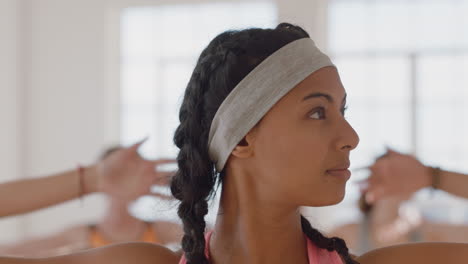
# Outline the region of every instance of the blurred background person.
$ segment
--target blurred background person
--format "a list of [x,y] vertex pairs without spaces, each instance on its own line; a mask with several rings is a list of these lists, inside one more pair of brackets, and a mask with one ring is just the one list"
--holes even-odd
[[126,148],[121,147],[112,149],[97,162],[88,166],[79,165],[77,169],[39,178],[27,180],[12,181],[0,184],[0,217],[26,213],[40,209],[83,196],[91,193],[104,192],[123,199],[131,200],[143,195],[150,193],[151,185],[155,184],[164,185],[168,183],[173,172],[169,171],[156,171],[155,167],[175,162],[172,160],[144,160],[137,152],[138,148],[143,144],[145,140]]
[[366,182],[367,186],[366,196],[366,200],[371,203],[392,195],[411,195],[424,188],[431,188],[441,190],[460,197],[468,198],[468,175],[460,173],[443,170],[437,167],[433,167],[425,165],[414,156],[400,153],[389,149],[384,158],[380,159],[370,167],[372,174]]
[[[165,221],[147,222],[136,218],[129,213],[128,208],[131,203],[135,200],[134,194],[149,194],[149,187],[153,184],[139,177],[134,177],[134,180],[139,180],[139,184],[133,184],[128,180],[126,185],[118,187],[119,190],[107,192],[108,202],[108,207],[103,218],[96,223],[85,225],[81,225],[69,228],[59,233],[44,237],[31,239],[12,245],[5,245],[0,247],[0,254],[5,255],[25,257],[48,257],[76,252],[81,250],[99,247],[109,245],[114,243],[131,242],[147,242],[168,245],[173,247],[180,243],[183,233],[180,225],[174,222]],[[153,174],[156,175],[155,180],[159,185],[164,186],[168,184],[173,173],[169,171],[158,171],[157,168]],[[103,154],[101,159],[98,164],[120,151],[125,149],[121,147],[114,147],[109,149]],[[172,160],[157,160],[150,163],[156,165],[164,165]],[[161,194],[150,194],[163,199],[170,200],[172,197]],[[108,176],[108,181],[119,180],[117,177],[113,178]],[[106,184],[117,186],[118,182],[110,182]],[[121,173],[121,171],[112,169],[112,173]],[[138,174],[138,167],[134,167],[134,173]],[[141,192],[140,188],[148,190],[147,192]],[[144,187],[142,184],[148,184]],[[125,195],[127,193],[133,195]]]
[[[378,158],[370,168],[371,173],[365,187],[357,205],[362,216],[358,221],[342,225],[331,231],[329,235],[342,237],[347,241],[351,250],[358,255],[362,254],[376,248],[405,243],[418,242],[453,242],[468,243],[468,232],[467,225],[436,222],[426,219],[422,211],[412,199],[413,193],[425,187],[431,187],[431,179],[438,176],[431,173],[441,173],[437,169],[425,166],[410,155],[404,155],[389,149],[386,154]],[[367,194],[377,188],[382,189],[377,196]],[[454,178],[449,176],[448,180],[457,179],[462,175],[453,173]],[[447,186],[452,185],[447,182]],[[444,173],[453,174],[448,172],[442,172]]]
[[425,233],[422,229],[423,221],[417,210],[408,206],[401,206],[407,201],[407,197],[399,196],[392,197],[382,200],[375,204],[371,205],[366,203],[363,195],[359,201],[359,206],[362,216],[359,221],[342,225],[331,231],[328,235],[333,236],[341,236],[347,241],[350,249],[354,254],[359,255],[374,249],[386,246],[411,242],[417,242],[426,241]]

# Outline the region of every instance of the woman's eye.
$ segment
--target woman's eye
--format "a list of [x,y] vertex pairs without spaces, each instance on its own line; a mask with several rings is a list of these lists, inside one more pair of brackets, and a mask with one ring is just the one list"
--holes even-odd
[[316,108],[318,109],[314,109],[311,113],[310,111],[309,118],[314,119],[320,120],[325,118],[325,109],[323,108]]

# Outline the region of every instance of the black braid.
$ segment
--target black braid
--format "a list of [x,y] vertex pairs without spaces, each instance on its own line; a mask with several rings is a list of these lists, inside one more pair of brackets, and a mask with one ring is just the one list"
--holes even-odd
[[307,236],[317,247],[325,249],[329,251],[336,251],[344,260],[346,264],[359,264],[359,262],[353,260],[349,254],[349,251],[344,240],[340,238],[336,237],[329,238],[325,236],[320,232],[316,229],[312,227],[309,221],[303,216],[301,216],[301,223],[303,231]]
[[222,62],[226,56],[218,52],[211,52],[226,35],[220,35],[205,49],[200,58],[189,82],[179,114],[180,124],[175,133],[174,142],[180,150],[177,158],[179,170],[173,179],[171,186],[171,191],[174,196],[181,201],[178,211],[178,215],[182,220],[185,234],[182,240],[182,246],[189,264],[208,264],[204,254],[205,246],[204,234],[206,225],[204,218],[208,211],[208,200],[213,191],[217,176],[213,164],[210,160],[207,149],[209,126],[206,110],[205,95],[210,85],[210,77],[212,73]]
[[[205,256],[205,241],[204,234],[206,226],[204,218],[208,211],[208,201],[213,196],[216,184],[221,183],[225,172],[217,173],[208,153],[208,135],[213,118],[220,105],[236,85],[252,70],[267,57],[285,45],[295,40],[309,36],[302,28],[283,22],[274,29],[248,29],[240,31],[227,31],[214,38],[200,55],[185,92],[179,115],[180,123],[174,135],[174,142],[180,150],[177,159],[179,169],[171,182],[171,193],[181,202],[177,213],[182,220],[184,229],[184,236],[182,240],[182,246],[188,264],[209,264]],[[325,241],[324,237],[309,225],[304,231],[314,243]],[[343,242],[344,247],[339,243],[334,243],[332,249],[336,249],[342,256],[347,256],[347,249]],[[331,242],[324,242],[319,245],[329,245]]]

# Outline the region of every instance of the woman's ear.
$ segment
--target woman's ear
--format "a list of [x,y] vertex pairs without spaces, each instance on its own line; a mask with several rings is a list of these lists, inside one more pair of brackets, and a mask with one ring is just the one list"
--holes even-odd
[[241,140],[231,153],[234,156],[238,158],[247,158],[252,156],[254,152],[254,147],[253,149],[255,138],[255,128],[252,129],[252,130],[248,132],[246,136]]

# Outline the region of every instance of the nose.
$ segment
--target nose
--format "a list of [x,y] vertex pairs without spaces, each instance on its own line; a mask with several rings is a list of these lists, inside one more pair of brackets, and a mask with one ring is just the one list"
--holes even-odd
[[350,151],[354,149],[358,146],[360,140],[358,135],[356,131],[354,129],[349,123],[349,122],[344,119],[342,125],[339,129],[339,134],[336,147],[340,151]]

